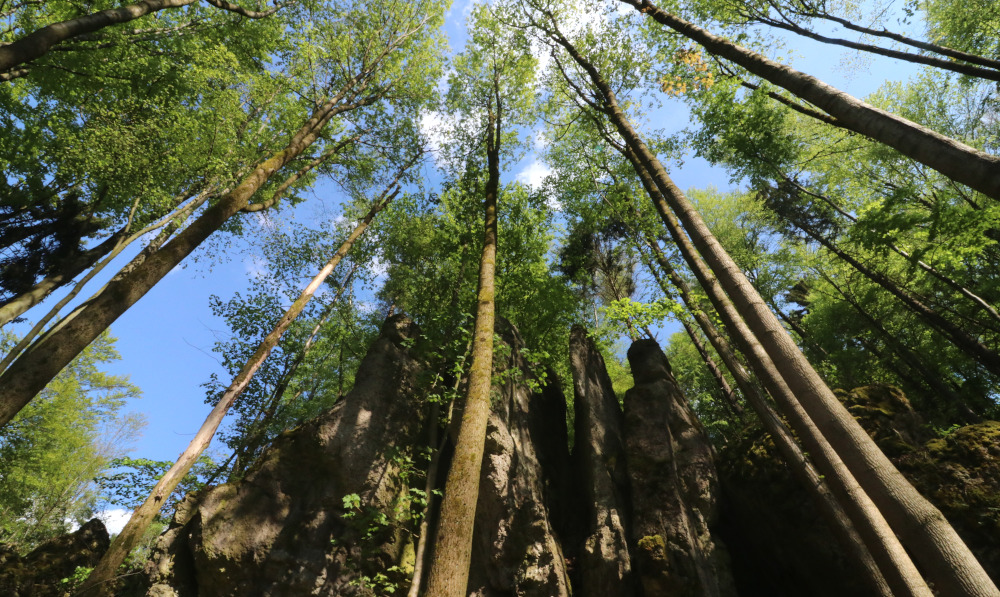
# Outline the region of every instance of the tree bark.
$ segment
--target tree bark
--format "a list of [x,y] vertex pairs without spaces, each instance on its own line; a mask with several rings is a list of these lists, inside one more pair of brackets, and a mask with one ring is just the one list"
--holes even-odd
[[740,66],[822,109],[842,123],[844,127],[882,143],[956,181],[966,185],[994,199],[1000,200],[1000,157],[987,154],[920,125],[867,104],[811,76],[775,62],[713,34],[654,5],[648,0],[619,0],[694,41],[711,53],[732,61]]
[[349,92],[356,98],[364,86],[359,75],[351,79],[342,91],[318,108],[295,134],[284,149],[263,162],[234,189],[222,197],[168,243],[122,277],[108,284],[101,294],[79,309],[68,323],[40,339],[32,349],[21,356],[0,376],[0,426],[6,425],[20,409],[42,390],[49,381],[94,339],[204,241],[244,207],[255,192],[275,173],[285,166],[317,140],[323,128],[335,115],[375,101],[378,97],[370,96],[350,103],[340,104]]
[[311,281],[266,337],[261,342],[254,353],[236,376],[188,446],[175,463],[157,483],[143,504],[134,511],[127,524],[113,542],[104,556],[77,592],[82,595],[107,595],[118,568],[142,537],[154,517],[158,514],[164,503],[209,444],[227,412],[249,383],[253,376],[269,355],[287,329],[303,310],[314,294],[333,271],[368,226],[377,213],[386,207],[400,190],[396,185],[397,177],[383,195],[377,199],[369,211],[330,260]]
[[497,198],[500,178],[499,157],[501,134],[501,107],[499,89],[494,81],[494,101],[490,102],[487,141],[488,178],[485,189],[484,244],[480,265],[476,320],[468,387],[460,429],[442,500],[434,560],[429,573],[427,595],[434,597],[464,597],[467,590],[476,508],[490,405],[490,394],[493,360],[493,343],[495,308],[495,268],[497,245]]

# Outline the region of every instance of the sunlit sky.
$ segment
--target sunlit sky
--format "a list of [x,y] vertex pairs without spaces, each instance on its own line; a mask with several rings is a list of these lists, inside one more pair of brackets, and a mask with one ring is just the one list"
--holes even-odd
[[[214,372],[224,381],[229,381],[212,349],[215,342],[229,338],[225,323],[210,312],[209,297],[214,294],[225,300],[248,287],[248,279],[265,261],[251,245],[238,239],[232,242],[210,243],[182,266],[174,270],[111,327],[122,359],[108,368],[110,373],[128,376],[143,392],[143,397],[129,405],[128,409],[145,414],[148,423],[131,456],[171,461],[184,449],[210,410],[202,386]],[[860,98],[876,90],[885,80],[903,80],[917,72],[911,65],[883,58],[848,67],[850,54],[837,48],[797,37],[787,44],[793,51],[790,60],[794,66]],[[276,218],[293,218],[304,223],[328,222],[337,215],[340,197],[333,185],[319,185],[297,209],[280,211]],[[690,155],[681,167],[666,165],[680,188],[716,186],[721,189],[731,188],[728,174]],[[448,13],[446,29],[452,51],[460,51],[466,39],[465,22],[473,0],[459,0]],[[529,152],[522,161],[505,171],[505,178],[537,185],[548,169],[535,152]],[[666,100],[663,109],[655,115],[657,128],[676,131],[688,125],[687,110],[679,100]],[[58,296],[27,314],[28,319],[41,316]],[[247,233],[252,235],[262,224],[248,217]],[[433,181],[437,176],[430,163],[423,172]],[[13,326],[16,333],[26,333],[27,323]],[[664,342],[674,326],[657,335]],[[124,264],[134,252],[119,258]],[[106,271],[117,271],[113,263]],[[121,519],[120,511],[111,518]]]

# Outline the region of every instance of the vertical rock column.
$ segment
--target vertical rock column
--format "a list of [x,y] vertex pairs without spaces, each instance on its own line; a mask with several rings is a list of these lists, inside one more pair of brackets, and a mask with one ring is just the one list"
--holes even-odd
[[[152,586],[147,594],[153,597],[213,597],[255,595],[370,595],[381,590],[379,582],[405,583],[405,570],[389,571],[407,567],[407,496],[411,473],[405,463],[406,450],[419,445],[424,424],[424,411],[414,389],[423,366],[410,347],[419,335],[415,324],[403,315],[389,316],[380,334],[359,367],[354,388],[341,401],[315,419],[279,437],[242,480],[227,483],[186,499],[178,508],[171,526],[159,541],[147,569]],[[395,574],[398,578],[377,576]]]
[[525,381],[536,379],[519,354],[523,344],[515,328],[505,321],[498,320],[498,330],[511,351],[507,360],[500,356],[495,360],[495,374],[504,381],[493,386],[493,406],[489,419],[477,507],[468,595],[479,597],[570,597],[571,592],[561,540],[553,521],[553,509],[560,499],[561,476],[567,474],[569,457],[566,437],[565,400],[554,377],[541,390]]
[[629,348],[628,356],[636,386],[626,393],[624,401],[624,427],[628,472],[631,484],[632,510],[633,569],[646,597],[668,595],[672,597],[730,597],[735,595],[726,551],[710,531],[717,518],[718,483],[713,449],[672,375],[668,361],[656,342],[640,339]]
[[609,595],[634,596],[627,530],[628,481],[624,443],[622,435],[623,416],[602,356],[582,326],[574,326],[570,338],[570,360],[574,383],[575,440],[573,456],[576,486],[580,507],[580,524],[583,534],[576,560],[575,586],[580,597],[603,597]]

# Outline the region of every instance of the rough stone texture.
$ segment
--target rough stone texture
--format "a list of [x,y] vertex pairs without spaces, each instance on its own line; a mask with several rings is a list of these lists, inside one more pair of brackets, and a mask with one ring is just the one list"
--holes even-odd
[[61,581],[72,577],[77,567],[92,568],[107,550],[110,544],[109,536],[104,524],[95,517],[75,532],[50,539],[24,557],[5,546],[0,544],[0,595],[7,597],[68,597],[70,585]]
[[[279,437],[242,481],[217,486],[182,502],[168,531],[160,539],[147,569],[153,583],[147,595],[159,597],[274,595],[370,595],[379,590],[360,578],[386,572],[390,582],[406,582],[387,571],[394,565],[404,569],[397,575],[405,575],[407,554],[413,551],[400,527],[408,518],[407,482],[395,450],[417,445],[423,423],[422,411],[413,391],[422,366],[406,345],[417,338],[416,326],[404,316],[390,316],[359,368],[355,387],[344,399],[316,419]],[[361,504],[352,517],[345,517],[344,495],[357,494]],[[379,524],[369,516],[376,509],[402,521],[398,524]]]
[[868,597],[871,593],[853,561],[844,554],[827,523],[813,503],[813,499],[799,484],[788,469],[774,445],[762,430],[730,444],[722,451],[718,467],[721,489],[721,517],[719,532],[732,555],[732,571],[740,597]]
[[[723,536],[733,555],[734,572],[741,597],[796,597],[803,594],[818,597],[863,596],[869,594],[851,560],[844,557],[808,494],[799,487],[763,432],[726,447],[719,466],[723,490]],[[902,392],[890,386],[867,386],[836,394],[913,485],[942,511],[994,580],[1000,581],[1000,466],[1000,422],[990,421],[955,429],[941,437],[925,426]]]
[[1000,464],[1000,422],[988,421],[949,430],[940,435],[925,427],[902,392],[890,386],[868,386],[840,393],[841,398],[883,450],[918,490],[938,507],[970,548],[993,580],[1000,583]]
[[630,347],[628,356],[636,386],[625,393],[624,422],[628,471],[631,482],[632,510],[633,569],[645,596],[666,595],[673,597],[727,597],[735,595],[726,550],[712,531],[717,519],[718,484],[713,449],[671,373],[669,363],[657,343],[651,340],[639,340]]
[[578,595],[583,597],[628,596],[635,595],[628,544],[628,478],[622,429],[623,416],[602,356],[584,328],[574,325],[570,338],[570,358],[574,387],[574,422],[575,438],[573,464],[575,487],[580,515],[577,523],[582,533],[575,543],[579,546],[576,555],[573,578]]
[[520,596],[529,597],[568,597],[571,593],[561,542],[553,518],[565,486],[569,458],[567,444],[565,400],[557,383],[549,383],[538,391],[532,391],[523,380],[536,378],[526,366],[518,351],[524,346],[515,328],[499,319],[497,329],[511,350],[511,357],[503,359],[504,350],[496,350],[494,371],[501,371],[502,385],[493,387],[493,407],[489,418],[477,509],[468,595],[480,597]]

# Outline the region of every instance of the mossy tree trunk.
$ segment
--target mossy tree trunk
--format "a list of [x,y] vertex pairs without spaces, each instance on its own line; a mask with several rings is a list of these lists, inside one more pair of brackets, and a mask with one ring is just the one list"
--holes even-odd
[[493,345],[495,310],[495,269],[497,246],[497,199],[500,175],[501,105],[498,83],[494,83],[493,98],[488,105],[488,128],[486,136],[488,171],[484,204],[484,244],[480,264],[477,305],[468,387],[459,434],[443,497],[434,558],[429,575],[427,594],[432,597],[464,597],[467,588],[476,509],[488,418],[490,410],[490,395],[493,361]]

